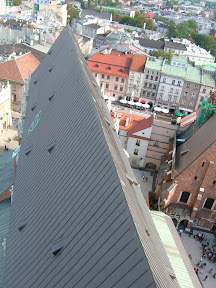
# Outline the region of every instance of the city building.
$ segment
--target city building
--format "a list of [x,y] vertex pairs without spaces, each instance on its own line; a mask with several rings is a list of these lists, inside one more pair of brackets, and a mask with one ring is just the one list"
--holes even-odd
[[114,11],[120,14],[131,17],[132,18],[136,17],[135,16],[135,9],[127,8],[118,7],[108,6],[100,5],[102,6],[96,6],[99,8],[103,11],[107,12],[111,12]]
[[0,82],[0,134],[3,133],[4,130],[8,128],[7,127],[11,126],[12,122],[11,111],[11,88],[8,82],[5,84],[6,83],[1,84]]
[[139,98],[142,97],[141,93],[143,85],[144,77],[144,70],[147,57],[143,55],[135,55],[137,54],[133,55],[132,62],[130,68],[129,76],[128,78],[127,95],[126,99],[128,100],[132,100],[139,101]]
[[93,45],[93,39],[83,36],[79,35],[75,33],[74,32],[74,36],[77,42],[79,47],[81,50],[84,57],[86,58],[90,55]]
[[171,63],[170,63],[166,60],[164,60],[160,79],[160,83],[158,87],[158,91],[156,99],[156,104],[159,105],[163,105],[163,107],[169,108],[174,105],[178,105],[180,97],[184,83],[187,65],[187,61],[185,58],[181,58],[176,56],[172,58]]
[[155,103],[158,89],[158,86],[160,82],[161,73],[164,61],[165,60],[161,60],[154,58],[156,57],[148,57],[146,61],[146,63],[144,71],[144,78],[142,91],[141,93],[142,97],[146,98],[146,99],[154,104]]
[[115,127],[116,131],[118,135],[123,148],[126,150],[129,156],[129,161],[132,167],[138,168],[142,168],[144,163],[147,149],[150,140],[153,121],[153,117],[146,118],[138,115],[115,111],[110,113],[113,120]]
[[15,111],[20,111],[22,98],[22,91],[24,83],[24,82],[27,78],[29,73],[33,73],[40,63],[40,61],[30,52],[27,53],[12,60],[0,63],[0,81],[3,83],[7,83],[8,80],[11,85],[11,109]]
[[[176,141],[172,141],[171,149],[168,155],[166,172],[164,172],[162,177],[163,181],[161,192],[162,203],[167,214],[171,216],[176,226],[185,228],[186,230],[192,227],[201,226],[211,230],[216,223],[216,217],[215,174],[215,168],[216,158],[215,154],[216,146],[216,139],[214,129],[216,119],[216,115],[214,113],[202,126],[198,126],[196,121],[188,127],[185,131],[180,134],[177,134]],[[183,142],[181,145],[176,147],[176,143],[180,143]]]
[[100,88],[103,88],[106,96],[110,96],[115,97],[116,101],[124,98],[127,90],[127,81],[129,74],[129,70],[131,65],[133,54],[116,51],[112,49],[106,49],[101,52],[96,54],[87,60],[88,65],[93,74],[97,80],[99,84]]
[[164,50],[164,51],[169,52],[173,52],[171,53],[177,54],[181,56],[184,55],[187,50],[186,45],[181,43],[176,42],[173,40],[171,41],[165,41]]
[[156,32],[157,31],[164,35],[165,36],[167,36],[169,28],[169,26],[168,25],[163,23],[159,23],[156,28]]
[[150,171],[158,171],[160,167],[161,163],[161,159],[169,152],[170,142],[170,138],[176,137],[175,136],[177,128],[177,125],[172,125],[170,121],[163,121],[163,119],[159,119],[155,118],[153,122],[150,141],[149,141],[145,157],[143,168],[144,168]]
[[158,40],[158,41],[142,38],[136,38],[136,42],[138,42],[140,46],[142,46],[143,47],[145,52],[149,54],[152,51],[157,51],[162,49],[163,51],[165,42],[162,40]]
[[4,0],[0,0],[0,15],[4,15],[7,14],[7,10],[6,1]]
[[111,117],[96,82],[75,42],[71,28],[67,26],[53,45],[47,56],[32,76],[23,135],[16,175],[16,182],[11,210],[9,233],[6,240],[6,256],[5,275],[3,284],[4,288],[26,287],[85,287],[110,286],[157,287],[180,287],[174,271],[163,246],[139,187],[113,126]]

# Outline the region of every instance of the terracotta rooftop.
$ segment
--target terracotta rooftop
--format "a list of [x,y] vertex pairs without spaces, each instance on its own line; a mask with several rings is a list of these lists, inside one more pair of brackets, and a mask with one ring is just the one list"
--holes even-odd
[[96,54],[88,60],[88,65],[91,71],[101,73],[118,76],[126,78],[129,74],[129,70],[132,60],[132,54],[126,54],[126,55],[122,52],[117,51],[115,50],[111,50],[111,54],[103,54],[103,52],[98,53]]
[[16,59],[0,63],[0,79],[1,79],[18,82],[22,83],[27,79],[29,71],[32,74],[41,62],[30,52],[17,58]]
[[132,59],[132,63],[130,69],[136,71],[143,72],[144,70],[145,65],[147,57],[142,55],[139,55],[135,54]]
[[[128,131],[128,136],[131,137],[139,138],[144,139],[149,139],[149,138],[137,136],[138,135],[132,135],[135,133],[144,129],[151,127],[153,124],[153,117],[146,118],[143,116],[142,116],[131,114],[120,112],[116,114],[118,115],[121,114],[120,122],[119,125],[119,129]],[[111,116],[113,121],[114,121],[114,112],[111,112]],[[127,126],[125,126],[126,120],[128,117],[129,119],[129,121]]]

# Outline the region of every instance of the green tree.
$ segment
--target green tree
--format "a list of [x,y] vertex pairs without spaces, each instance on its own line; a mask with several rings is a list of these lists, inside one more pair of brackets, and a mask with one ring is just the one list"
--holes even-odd
[[14,6],[20,6],[22,4],[22,0],[14,0]]
[[71,21],[74,17],[75,18],[79,17],[79,12],[80,12],[79,8],[70,4],[67,4],[67,13],[69,17],[71,23]]

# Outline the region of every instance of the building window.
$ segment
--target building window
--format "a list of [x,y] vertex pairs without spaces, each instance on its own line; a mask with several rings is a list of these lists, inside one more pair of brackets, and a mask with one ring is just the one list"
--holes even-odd
[[149,75],[146,75],[146,79],[149,79]]
[[132,71],[131,76],[133,79],[134,77],[134,73]]
[[194,176],[194,180],[197,180],[197,176]]
[[173,102],[176,103],[177,103],[178,99],[178,96],[174,96],[174,98]]
[[180,90],[176,89],[175,94],[178,95],[179,95],[179,91]]
[[143,90],[143,96],[147,95],[146,94],[146,90]]
[[188,96],[188,92],[185,92],[184,95],[186,98]]
[[150,80],[153,80],[155,78],[152,76],[151,75]]
[[151,97],[154,98],[155,97],[155,93],[152,93]]
[[120,87],[120,91],[122,92],[123,91],[123,87]]
[[141,74],[138,74],[137,78],[140,79],[141,79]]
[[172,85],[175,85],[175,80],[172,80]]
[[173,93],[173,88],[170,88],[170,93]]
[[189,107],[193,107],[194,105],[194,101],[190,101],[189,103]]
[[119,81],[119,77],[115,77],[117,78],[114,80],[118,82]]
[[153,89],[156,89],[156,85],[153,85]]
[[16,91],[16,85],[13,85],[13,91]]
[[152,84],[149,84],[149,88],[151,89],[152,88]]
[[137,86],[141,85],[140,84],[140,81],[137,81]]
[[11,95],[13,96],[13,101],[16,101],[16,94]]
[[104,79],[105,75],[103,73],[102,75],[102,79]]
[[95,73],[95,77],[97,77],[97,75],[99,74]]
[[166,83],[166,78],[163,78],[163,82]]
[[205,204],[204,204],[203,208],[210,209],[211,210],[214,203],[214,199],[210,198],[206,198]]
[[161,86],[161,91],[164,91],[164,86]]
[[155,77],[155,81],[158,81],[158,77]]
[[197,90],[197,85],[194,85],[194,90]]
[[117,90],[117,85],[115,85],[114,90]]
[[168,97],[168,101],[171,102],[172,102],[172,95],[169,94]]
[[206,89],[204,87],[203,92],[204,93],[206,93]]
[[204,167],[205,163],[204,161],[202,164],[202,167]]
[[107,80],[111,79],[110,78],[110,75],[107,75]]
[[187,86],[185,87],[190,88],[190,83],[187,83]]
[[134,149],[134,155],[138,155],[138,149]]
[[100,83],[100,87],[102,88],[103,87],[103,83]]
[[187,203],[189,198],[190,194],[189,192],[182,192],[181,196],[179,200],[179,202],[186,203]]
[[163,93],[160,93],[159,95],[159,99],[162,100],[163,98]]
[[107,82],[106,86],[107,90],[109,88],[109,84]]
[[178,81],[177,85],[180,86],[181,86],[181,81]]
[[144,83],[144,87],[147,88],[147,83]]
[[185,105],[186,103],[186,99],[183,99],[182,101],[182,105]]
[[195,98],[195,94],[193,92],[191,98],[194,99]]
[[136,145],[139,146],[140,146],[140,140],[136,140]]
[[121,83],[124,83],[124,78],[121,78]]

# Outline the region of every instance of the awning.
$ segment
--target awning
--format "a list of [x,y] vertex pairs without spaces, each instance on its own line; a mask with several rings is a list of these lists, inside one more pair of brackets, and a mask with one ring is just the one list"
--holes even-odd
[[138,98],[134,98],[134,101],[139,101],[139,99]]
[[144,104],[146,103],[146,99],[142,98],[141,97],[140,101],[143,105]]
[[193,110],[191,109],[186,108],[182,107],[179,107],[179,110],[182,110],[188,112],[193,112]]

